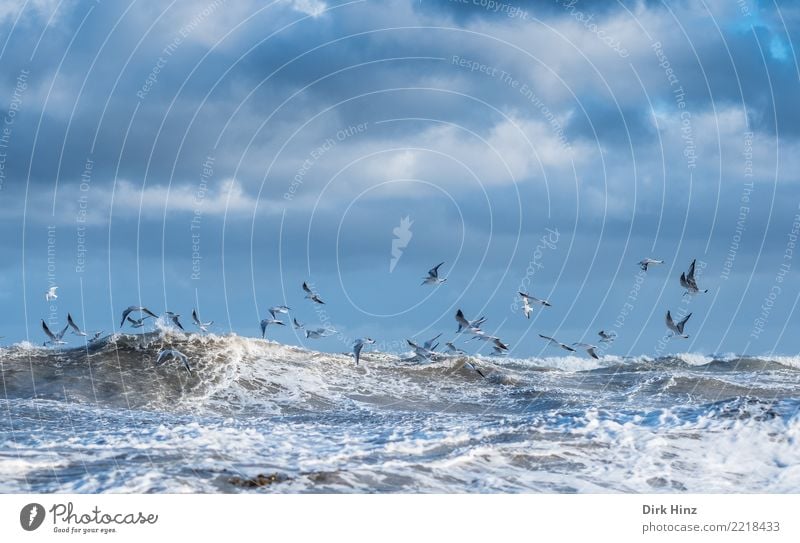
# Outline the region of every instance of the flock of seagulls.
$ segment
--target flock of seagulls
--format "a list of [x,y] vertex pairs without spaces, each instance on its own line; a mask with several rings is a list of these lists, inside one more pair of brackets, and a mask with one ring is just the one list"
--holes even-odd
[[[492,347],[494,355],[502,356],[508,353],[510,347],[498,337],[484,331],[481,327],[486,321],[485,315],[473,320],[468,320],[459,308],[455,314],[458,335],[465,334],[472,337],[466,341],[474,340],[483,341]],[[437,351],[441,333],[421,344],[409,339],[405,339],[414,354],[409,360],[415,361],[434,360],[450,357],[465,357],[467,353],[455,345],[454,340],[445,342],[445,351]],[[54,333],[43,319],[42,328],[47,338],[43,345],[62,345],[67,343],[63,338],[70,328],[75,336],[88,337],[88,333],[77,325],[69,312],[66,327]],[[120,329],[127,323],[133,328],[142,328],[148,318],[158,319],[159,315],[144,306],[129,306],[121,314]],[[567,344],[547,335],[537,334],[550,345],[571,352],[576,352],[577,348],[584,350],[591,358],[599,359],[596,345],[583,342]],[[263,339],[269,326],[286,326],[279,316],[289,314],[292,309],[286,305],[276,305],[268,309],[269,315],[259,322]],[[698,288],[695,276],[696,260],[693,260],[686,272],[681,273],[679,283],[685,290],[683,296],[709,292]],[[192,369],[187,355],[173,348],[160,349],[155,364],[159,366],[170,360],[180,362],[190,373]],[[519,295],[522,301],[522,311],[525,318],[530,319],[534,306],[551,307],[551,302],[520,291]],[[331,328],[308,328],[293,316],[292,323],[294,329],[303,331],[307,339],[320,339],[336,332]],[[665,322],[673,337],[688,338],[684,331],[691,312],[676,323],[668,309]],[[443,285],[448,279],[440,277],[439,270],[445,263],[441,262],[429,270],[421,285]],[[364,346],[376,344],[375,339],[365,337],[354,340],[352,352],[358,367]],[[204,334],[215,321],[203,322],[196,308],[191,313],[192,323]],[[302,282],[305,298],[316,304],[326,304],[319,295],[310,288],[307,282]],[[178,329],[185,332],[179,314],[167,310],[163,315]],[[645,273],[650,266],[664,264],[663,260],[647,258],[637,263]],[[616,338],[616,333],[600,330],[598,334],[600,343],[612,343]],[[57,298],[57,286],[51,286],[45,294],[45,299],[50,302]],[[468,360],[461,365],[485,377],[484,372]],[[96,331],[86,340],[90,343],[98,340],[103,331]]]

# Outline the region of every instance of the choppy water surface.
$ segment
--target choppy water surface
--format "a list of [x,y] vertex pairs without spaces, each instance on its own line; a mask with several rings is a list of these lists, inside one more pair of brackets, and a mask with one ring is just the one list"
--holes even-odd
[[[420,364],[405,362],[397,355],[368,352],[359,368],[347,354],[332,355],[235,336],[175,336],[156,333],[143,336],[122,335],[107,338],[87,349],[57,351],[21,344],[0,350],[3,388],[0,403],[0,492],[800,492],[800,357],[771,359],[688,355],[659,359],[606,357],[602,362],[576,356],[538,359],[468,358],[487,375],[487,379],[464,367],[464,356]],[[156,368],[152,360],[165,344],[178,348],[190,356],[194,370],[191,375],[175,362]]]

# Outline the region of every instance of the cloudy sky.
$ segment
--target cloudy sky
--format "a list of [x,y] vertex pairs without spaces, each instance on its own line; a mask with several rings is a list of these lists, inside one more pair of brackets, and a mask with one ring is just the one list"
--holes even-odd
[[[310,343],[289,328],[268,331],[273,339],[333,351],[348,350],[352,336],[371,335],[393,351],[405,337],[453,336],[455,310],[488,317],[486,329],[508,341],[515,356],[555,355],[537,333],[567,341],[596,341],[598,329],[615,330],[619,338],[607,353],[651,356],[670,352],[794,354],[800,347],[798,308],[800,260],[793,245],[800,226],[800,73],[794,47],[800,28],[800,7],[789,1],[718,0],[676,1],[303,0],[264,2],[238,0],[150,1],[5,0],[0,7],[0,215],[2,253],[0,333],[5,341],[43,341],[39,320],[63,324],[69,311],[89,329],[115,331],[123,308],[136,303],[189,315],[193,306],[220,331],[254,336],[269,306],[286,302],[304,324],[333,326],[339,334]],[[677,315],[692,313],[687,340],[664,341],[666,309]],[[696,257],[702,296],[684,298],[677,278]],[[522,288],[553,303],[525,320],[515,294]],[[439,288],[419,286],[426,271],[442,260],[447,283]],[[304,300],[300,285],[307,279],[327,302],[323,309]],[[647,256],[667,261],[643,275],[635,263]],[[51,284],[60,287],[58,300],[48,304],[43,295]],[[457,340],[468,351],[479,346]]]

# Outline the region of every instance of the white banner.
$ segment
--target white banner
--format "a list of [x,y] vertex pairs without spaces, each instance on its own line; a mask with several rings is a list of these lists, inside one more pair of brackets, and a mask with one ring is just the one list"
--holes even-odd
[[684,540],[728,542],[769,541],[800,541],[799,498],[793,495],[397,495],[6,495],[0,496],[0,542],[35,541],[155,541],[224,538],[228,541],[346,541],[350,543],[418,540],[429,541],[487,542],[508,540],[537,541],[615,541],[680,541]]

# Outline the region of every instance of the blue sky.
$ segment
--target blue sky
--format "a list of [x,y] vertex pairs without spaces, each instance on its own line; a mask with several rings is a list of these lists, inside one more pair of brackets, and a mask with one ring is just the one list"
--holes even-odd
[[[554,335],[563,341],[595,341],[599,329],[616,330],[618,339],[608,353],[653,355],[673,352],[794,354],[800,347],[796,329],[800,259],[793,251],[799,225],[800,77],[795,47],[800,11],[792,2],[574,1],[509,2],[453,1],[252,1],[99,2],[11,0],[0,6],[0,154],[1,333],[5,342],[43,340],[38,320],[63,323],[69,310],[88,329],[116,330],[122,309],[134,303],[188,315],[196,304],[218,331],[254,336],[269,306],[286,302],[307,325],[331,324],[340,334],[311,343],[288,329],[269,329],[274,340],[333,351],[348,351],[350,338],[370,335],[392,350],[407,336],[422,340],[441,332],[452,339],[455,310],[488,317],[486,328],[511,344],[513,356],[555,355],[536,334]],[[665,310],[692,314],[688,340],[663,342]],[[554,304],[527,321],[514,305],[520,285]],[[683,299],[677,276],[698,258],[698,283],[710,293]],[[425,271],[442,260],[447,283],[439,288],[419,286]],[[302,296],[301,281],[311,281],[327,303],[322,312]],[[647,256],[666,260],[641,277],[636,262]],[[43,296],[51,282],[59,286],[59,298],[50,305]],[[393,239],[404,245],[391,269]]]

